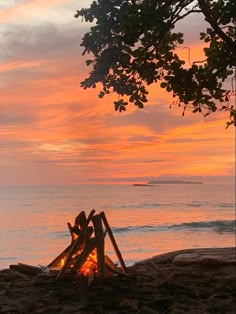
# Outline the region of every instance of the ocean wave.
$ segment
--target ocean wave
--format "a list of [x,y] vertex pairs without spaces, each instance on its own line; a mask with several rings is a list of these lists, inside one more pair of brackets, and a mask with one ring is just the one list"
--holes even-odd
[[226,208],[235,208],[236,206],[236,204],[232,203],[228,203],[224,202],[223,203],[219,203],[216,205],[217,207]]
[[61,238],[68,237],[69,235],[69,233],[64,231],[53,231],[51,232],[47,232],[46,231],[45,236],[47,236],[55,238]]
[[197,222],[183,223],[178,225],[172,225],[171,228],[178,229],[192,229],[190,230],[197,229],[211,229],[217,232],[234,232],[235,230],[235,220],[218,220],[214,221],[211,221]]
[[193,203],[182,204],[190,207],[200,207],[204,205],[202,203],[192,202]]
[[[152,202],[128,204],[121,204],[113,206],[114,209],[145,209],[166,208],[171,208],[175,209],[177,208],[196,207],[200,207],[209,206],[209,204],[207,202],[203,201],[193,201],[191,202],[185,203],[180,202],[162,203],[152,203]],[[220,207],[233,207],[233,204],[221,203],[216,206]],[[110,208],[110,206],[107,207]]]
[[129,205],[125,204],[126,205],[122,204],[117,206],[112,207],[118,209],[127,209],[131,208],[129,209],[136,208],[134,209],[139,208],[151,208],[155,207],[153,208],[164,206],[167,204],[153,203],[142,203],[140,204],[133,204]]
[[230,232],[235,232],[235,220],[217,220],[215,221],[193,222],[177,224],[167,225],[140,225],[136,226],[116,227],[112,228],[115,234],[116,233],[142,232],[148,232],[169,231],[174,230],[181,231],[185,230],[195,231],[199,231],[203,229],[206,230],[206,229],[221,233]]

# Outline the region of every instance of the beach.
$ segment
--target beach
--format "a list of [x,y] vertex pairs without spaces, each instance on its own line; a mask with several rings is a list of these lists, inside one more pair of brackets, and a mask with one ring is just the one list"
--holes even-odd
[[103,279],[96,278],[88,285],[87,279],[65,278],[59,280],[37,276],[29,276],[8,268],[0,271],[0,313],[8,314],[19,313],[25,314],[30,313],[40,314],[45,313],[60,313],[64,314],[73,313],[108,313],[135,313],[139,314],[168,313],[189,313],[193,314],[202,313],[210,313],[231,314],[235,312],[236,301],[235,278],[235,269],[236,261],[234,247],[227,248],[212,248],[180,250],[155,256],[138,262],[128,267],[127,276],[114,276]]
[[[148,314],[217,313],[222,314],[235,313],[235,207],[234,190],[231,185],[198,184],[200,185],[175,185],[174,189],[169,185],[149,187],[126,185],[95,185],[7,187],[1,191],[2,215],[0,226],[0,314],[30,313],[41,314],[55,313],[100,314],[127,313]],[[36,275],[28,275],[15,270],[11,265],[23,263],[38,267],[45,267],[71,242],[71,236],[66,225],[68,221],[72,223],[81,210],[85,210],[87,215],[92,208],[96,208],[96,213],[105,212],[114,235],[127,267],[128,276],[114,276],[103,279],[96,278],[88,285],[87,278],[64,278],[60,280]],[[106,236],[106,254],[117,264],[117,258]]]

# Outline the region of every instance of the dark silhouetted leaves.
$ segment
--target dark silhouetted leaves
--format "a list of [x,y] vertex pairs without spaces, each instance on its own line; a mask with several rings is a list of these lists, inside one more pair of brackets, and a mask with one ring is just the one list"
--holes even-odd
[[[191,108],[194,113],[200,113],[206,116],[213,112],[220,110],[229,112],[229,120],[227,126],[235,123],[235,107],[230,103],[235,95],[231,91],[234,85],[236,62],[236,46],[235,42],[236,36],[236,1],[211,0],[207,1],[203,0],[166,1],[152,0],[95,0],[89,7],[77,11],[75,18],[81,17],[85,22],[93,22],[89,32],[84,35],[81,45],[85,48],[83,54],[90,54],[94,57],[86,61],[87,65],[91,67],[90,76],[81,83],[82,88],[95,88],[97,83],[102,83],[104,90],[98,94],[101,99],[107,93],[114,92],[128,99],[132,103],[141,109],[147,101],[147,86],[159,82],[161,87],[173,95],[176,100],[174,104],[184,106],[183,116],[186,108]],[[201,14],[208,24],[206,29],[202,29],[199,35],[200,40],[205,43],[205,60],[189,60],[188,64],[178,56],[176,47],[189,48],[180,45],[184,44],[184,34],[175,31],[175,25],[187,16]],[[121,112],[126,110],[127,103],[122,98],[114,102],[115,110]]]

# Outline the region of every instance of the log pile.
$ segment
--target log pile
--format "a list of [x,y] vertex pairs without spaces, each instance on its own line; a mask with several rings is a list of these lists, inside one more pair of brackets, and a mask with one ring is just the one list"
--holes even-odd
[[[102,278],[109,276],[115,273],[126,275],[126,266],[107,220],[104,212],[95,215],[95,210],[92,210],[87,217],[84,211],[81,211],[75,219],[74,225],[72,227],[71,223],[67,223],[71,237],[71,244],[60,253],[47,267],[50,273],[56,273],[58,279],[65,275],[77,276],[82,275],[90,277],[96,276]],[[117,267],[105,253],[105,236],[108,235],[112,244],[120,264],[120,268]]]

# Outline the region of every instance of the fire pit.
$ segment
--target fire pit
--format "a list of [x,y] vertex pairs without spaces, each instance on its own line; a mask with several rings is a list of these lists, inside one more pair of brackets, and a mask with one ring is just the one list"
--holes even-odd
[[[75,277],[84,276],[90,281],[95,277],[105,278],[115,274],[122,275],[126,275],[126,266],[107,220],[104,212],[95,215],[95,210],[92,210],[87,217],[84,211],[81,211],[77,217],[75,218],[74,225],[68,222],[67,224],[71,235],[71,243],[52,261],[48,265],[45,270],[32,266],[20,263],[17,265],[11,265],[11,267],[18,271],[25,273],[35,274],[43,276],[56,276],[57,279],[67,276]],[[117,266],[105,253],[105,239],[108,234],[119,262],[121,266]]]

